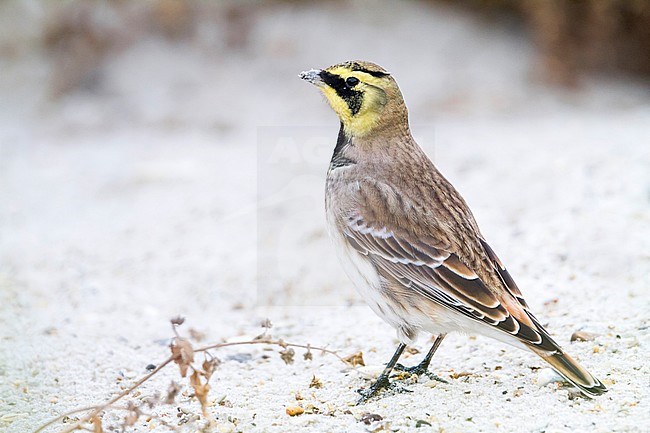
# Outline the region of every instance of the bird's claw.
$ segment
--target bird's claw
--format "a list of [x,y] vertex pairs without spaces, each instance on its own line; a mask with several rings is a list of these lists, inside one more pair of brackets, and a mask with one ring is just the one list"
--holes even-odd
[[383,389],[390,389],[398,393],[413,392],[405,388],[400,386],[395,383],[389,381],[388,377],[382,375],[367,389],[358,389],[357,391],[362,397],[355,403],[358,405],[366,403],[369,399],[375,396]]
[[419,376],[426,375],[429,379],[438,381],[443,383],[448,384],[449,382],[442,378],[429,371],[427,367],[423,366],[420,364],[411,367],[407,367],[399,363],[394,366],[395,370],[407,373],[411,375],[415,375]]

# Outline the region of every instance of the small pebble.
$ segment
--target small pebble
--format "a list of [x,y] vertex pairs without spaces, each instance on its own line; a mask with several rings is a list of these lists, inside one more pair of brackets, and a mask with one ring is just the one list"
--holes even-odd
[[300,415],[304,413],[304,409],[302,407],[298,406],[288,406],[285,411],[287,415],[292,416],[296,416]]
[[224,422],[226,423],[218,423],[216,427],[217,427],[216,430],[220,433],[231,433],[235,431],[235,427],[232,423],[228,422]]
[[598,335],[599,334],[582,331],[576,331],[571,335],[570,340],[572,342],[579,341],[583,342],[588,341],[593,341]]
[[364,414],[363,414],[359,421],[367,425],[370,425],[371,423],[383,420],[383,417],[378,414],[366,413]]
[[537,386],[543,387],[551,383],[562,382],[565,380],[554,370],[550,368],[544,368],[539,371],[537,379]]

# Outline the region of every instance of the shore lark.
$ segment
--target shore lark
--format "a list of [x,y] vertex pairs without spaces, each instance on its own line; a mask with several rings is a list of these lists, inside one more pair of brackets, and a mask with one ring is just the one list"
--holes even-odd
[[340,131],[327,174],[326,189],[326,212],[329,232],[336,245],[345,270],[362,296],[376,314],[396,329],[400,344],[384,371],[369,389],[361,392],[363,402],[383,388],[391,386],[388,378],[404,349],[422,330],[438,337],[422,362],[410,371],[426,374],[431,358],[447,333],[454,331],[482,334],[536,353],[586,396],[596,396],[607,391],[603,384],[563,351],[532,313],[513,279],[485,239],[464,199],[442,175],[411,136],[407,109],[397,83],[387,71],[375,64],[362,61],[350,61],[323,69],[303,72],[300,77],[318,87],[340,119]]

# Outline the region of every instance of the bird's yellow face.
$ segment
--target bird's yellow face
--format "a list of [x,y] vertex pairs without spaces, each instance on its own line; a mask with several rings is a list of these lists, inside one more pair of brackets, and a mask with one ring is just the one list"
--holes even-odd
[[389,97],[395,90],[399,91],[390,74],[378,66],[367,62],[346,62],[321,70],[312,70],[301,73],[300,77],[318,86],[340,119],[347,134],[353,136],[363,136],[372,130],[377,124],[389,101]]

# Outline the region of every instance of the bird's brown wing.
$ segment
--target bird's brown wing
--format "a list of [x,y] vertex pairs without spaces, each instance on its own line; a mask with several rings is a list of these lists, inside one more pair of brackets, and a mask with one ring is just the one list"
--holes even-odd
[[505,268],[485,241],[481,241],[491,262],[505,287],[491,291],[484,281],[452,251],[450,246],[432,236],[414,235],[404,227],[393,227],[369,220],[358,210],[347,218],[343,230],[346,239],[355,250],[369,258],[383,277],[397,281],[406,288],[413,290],[439,305],[500,330],[539,350],[553,352],[560,349],[528,310],[519,290]]
[[480,242],[488,257],[504,286],[512,296],[514,296],[525,309],[529,308],[521,292],[513,279],[499,258],[489,245],[484,239],[480,238]]

